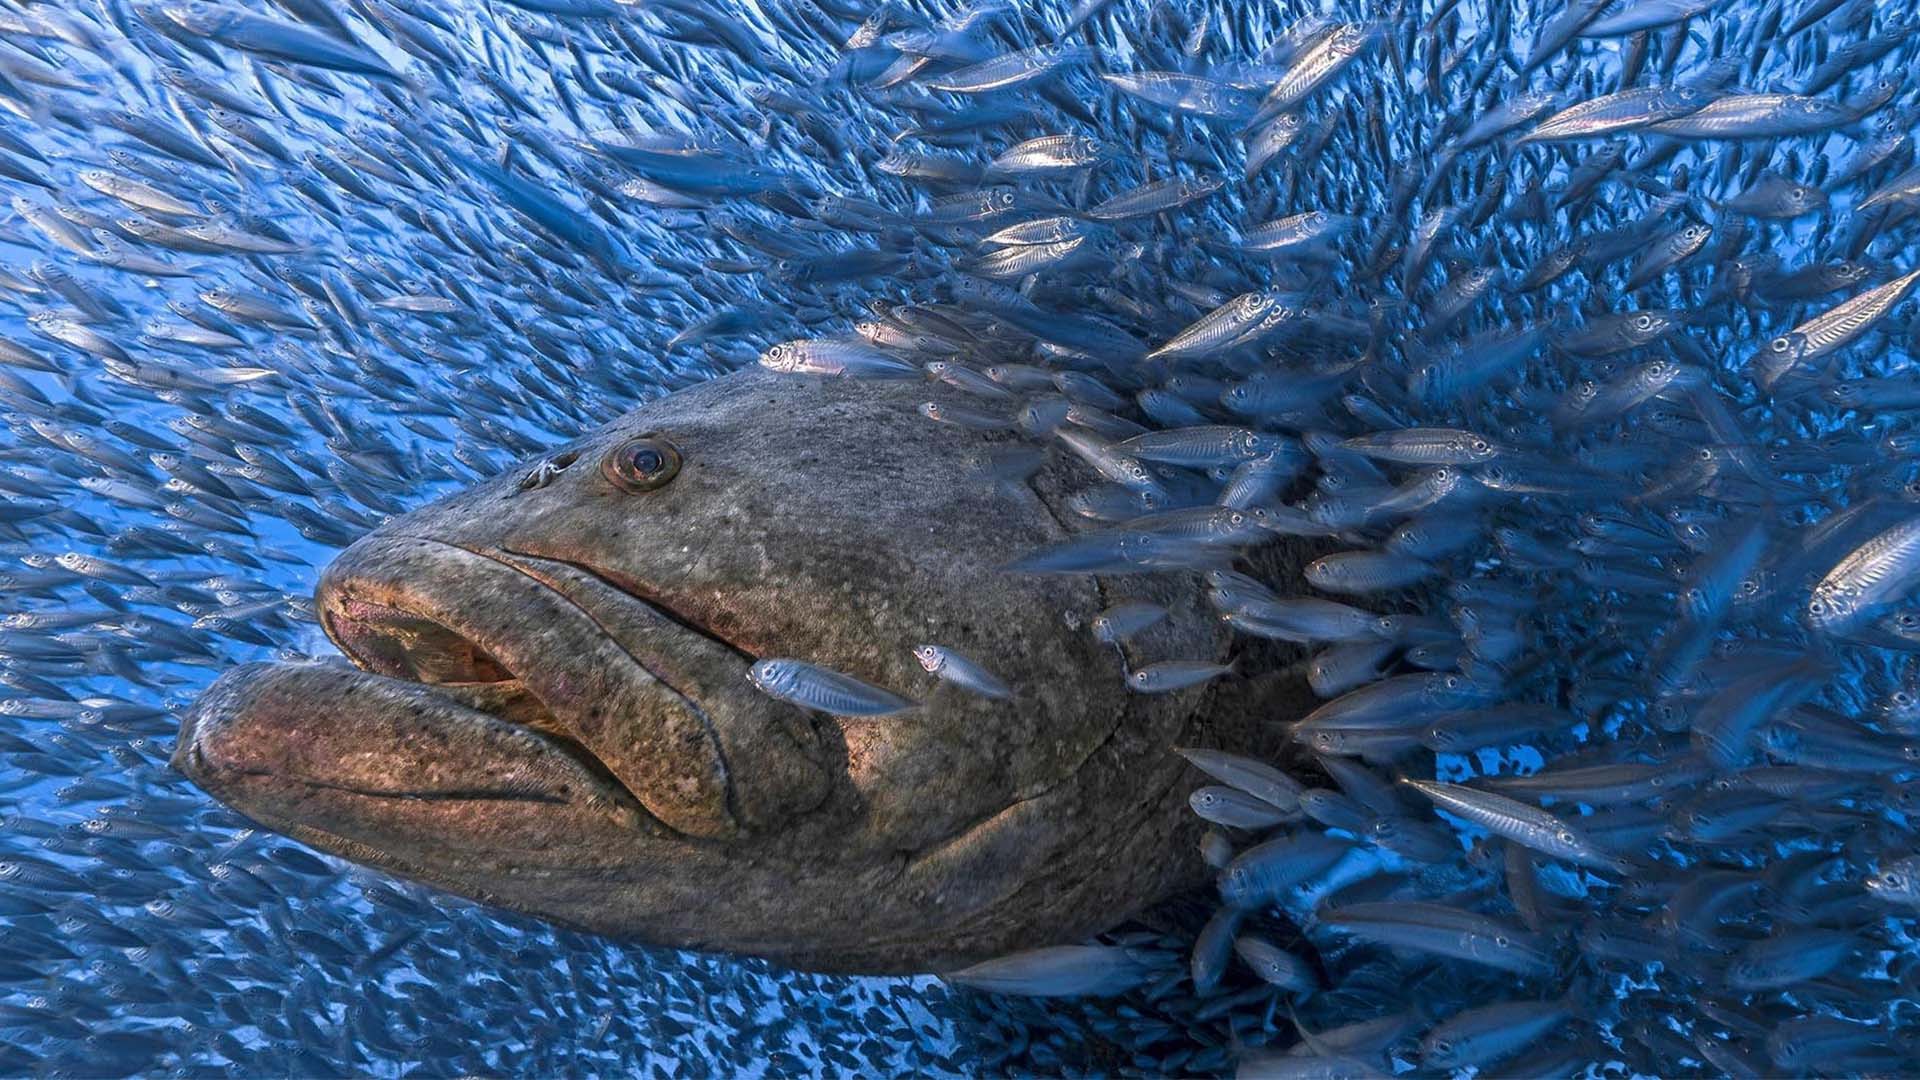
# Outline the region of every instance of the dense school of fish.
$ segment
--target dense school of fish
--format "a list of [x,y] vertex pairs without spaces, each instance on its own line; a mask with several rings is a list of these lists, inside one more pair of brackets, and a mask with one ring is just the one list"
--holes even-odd
[[[1916,465],[1920,172],[1914,157],[1920,10],[1875,0],[1344,0],[1323,5],[1081,0],[1074,4],[550,0],[9,3],[0,4],[0,175],[13,216],[0,226],[0,547],[0,806],[0,1074],[622,1072],[773,1065],[830,1072],[1062,1067],[1326,1077],[1479,1069],[1509,1076],[1887,1074],[1917,1060],[1920,761],[1920,470]],[[310,856],[208,804],[164,766],[173,708],[237,657],[323,651],[305,597],[315,564],[387,516],[612,418],[636,401],[754,361],[798,375],[942,380],[976,396],[975,408],[923,407],[929,421],[1023,433],[1028,448],[981,462],[983,484],[1020,479],[1051,453],[1087,463],[1083,533],[1016,561],[1009,572],[1189,574],[1240,635],[1296,645],[1323,707],[1284,722],[1299,753],[1286,766],[1190,748],[1219,903],[1194,940],[1145,932],[983,964],[960,981],[1024,995],[1128,994],[1087,1013],[948,993],[934,984],[776,978],[761,967],[624,950],[477,912]],[[912,702],[794,658],[756,667],[755,685],[794,700],[880,715]],[[994,697],[1009,689],[987,666],[935,643],[905,642],[931,674]],[[1325,546],[1299,580],[1260,580],[1240,556],[1282,536]],[[1178,692],[1236,672],[1201,660],[1112,673],[1142,692]],[[1136,604],[1107,612],[1089,631],[1116,642],[1160,616]]]

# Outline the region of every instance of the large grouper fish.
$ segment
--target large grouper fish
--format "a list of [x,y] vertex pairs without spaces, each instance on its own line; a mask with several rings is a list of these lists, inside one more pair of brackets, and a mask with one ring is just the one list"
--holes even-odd
[[[325,630],[354,663],[251,664],[225,673],[187,714],[174,763],[203,788],[261,824],[340,856],[563,924],[661,945],[761,955],[804,968],[852,972],[940,971],[1022,949],[1085,939],[1202,877],[1190,769],[1173,748],[1193,745],[1272,750],[1269,719],[1303,715],[1312,695],[1278,650],[1238,647],[1244,676],[1164,694],[1133,693],[1112,667],[1228,656],[1230,635],[1186,574],[1053,577],[1007,572],[1013,556],[1068,535],[1062,503],[1084,465],[1057,458],[1021,483],[982,482],[983,461],[1013,436],[925,422],[915,403],[962,403],[942,384],[783,378],[753,369],[675,393],[505,475],[391,521],[345,550],[319,580],[318,603]],[[839,718],[775,700],[749,683],[748,666],[761,657],[796,657],[914,698],[918,707],[886,718]],[[913,645],[933,640],[993,667],[1015,690],[1001,701],[933,680],[915,660]],[[1089,632],[1096,613],[1127,600],[1162,604],[1169,617],[1115,646]],[[1260,558],[1298,564],[1298,543],[1268,544]]]

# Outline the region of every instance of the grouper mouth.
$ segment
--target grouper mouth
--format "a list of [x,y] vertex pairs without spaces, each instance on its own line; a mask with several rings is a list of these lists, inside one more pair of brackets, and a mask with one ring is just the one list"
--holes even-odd
[[[755,656],[582,563],[523,550],[477,550],[425,537],[377,533],[351,546],[323,573],[316,597],[323,628],[352,664],[250,665],[225,674],[195,705],[184,726],[175,763],[199,784],[266,824],[380,842],[395,816],[426,812],[423,803],[484,805],[491,818],[543,813],[555,821],[578,817],[687,842],[729,842],[788,819],[824,799],[827,787],[814,719],[753,692],[744,675]],[[492,846],[544,843],[547,826],[517,833],[495,822],[480,842]]]

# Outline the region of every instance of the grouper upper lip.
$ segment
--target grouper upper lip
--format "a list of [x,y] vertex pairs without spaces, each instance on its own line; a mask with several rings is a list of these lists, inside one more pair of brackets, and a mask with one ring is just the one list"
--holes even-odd
[[[354,597],[350,575],[332,575],[321,589],[319,606],[323,629],[348,658],[361,668],[392,677],[432,685],[482,711],[523,722],[546,733],[571,738],[555,726],[556,719],[543,701],[531,695],[519,673],[508,669],[478,641],[424,613],[386,606]],[[406,537],[494,561],[527,576],[577,607],[583,606],[555,576],[579,575],[610,588],[663,622],[716,643],[741,657],[744,667],[759,657],[587,564],[562,557],[504,547],[491,551],[420,537]],[[679,684],[635,653],[634,642],[620,642],[590,609],[582,608],[594,625],[672,692],[697,709],[699,704]]]
[[777,705],[752,693],[744,675],[754,656],[576,561],[526,550],[479,550],[427,537],[380,533],[351,546],[323,574],[317,595],[323,627],[348,657],[370,672],[426,685],[472,709],[527,725],[568,748],[625,791],[663,827],[688,839],[727,840],[744,832],[756,809],[740,805],[723,727],[771,726],[812,750],[811,720],[778,714]]

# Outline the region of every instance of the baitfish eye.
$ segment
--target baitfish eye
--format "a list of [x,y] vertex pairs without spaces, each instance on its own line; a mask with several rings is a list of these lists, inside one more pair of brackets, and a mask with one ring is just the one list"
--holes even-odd
[[674,478],[682,465],[681,455],[671,442],[658,435],[646,434],[626,441],[615,447],[602,461],[601,473],[618,488],[631,493],[655,490],[664,486]]
[[576,461],[579,456],[578,450],[568,450],[542,461],[532,470],[524,476],[510,495],[537,489],[549,485],[558,474]]

